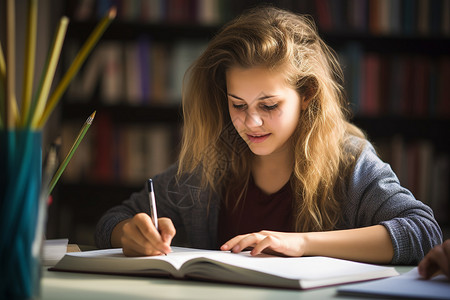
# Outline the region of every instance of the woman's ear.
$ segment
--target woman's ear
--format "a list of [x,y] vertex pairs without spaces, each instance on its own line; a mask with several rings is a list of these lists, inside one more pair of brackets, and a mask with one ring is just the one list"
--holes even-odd
[[301,110],[303,111],[307,109],[311,102],[317,95],[317,88],[318,84],[316,79],[313,77],[305,77],[303,82],[301,83],[301,87],[299,91],[299,94],[301,98]]
[[302,96],[301,99],[301,110],[303,111],[307,109],[312,99],[312,97],[306,96]]

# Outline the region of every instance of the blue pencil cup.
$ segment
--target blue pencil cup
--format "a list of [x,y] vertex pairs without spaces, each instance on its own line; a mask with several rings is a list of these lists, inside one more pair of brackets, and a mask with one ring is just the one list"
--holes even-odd
[[0,231],[1,235],[0,242],[0,299],[34,299],[40,297],[40,256],[42,240],[35,239],[37,224],[42,172],[42,135],[41,131],[21,130],[6,130],[0,129]]

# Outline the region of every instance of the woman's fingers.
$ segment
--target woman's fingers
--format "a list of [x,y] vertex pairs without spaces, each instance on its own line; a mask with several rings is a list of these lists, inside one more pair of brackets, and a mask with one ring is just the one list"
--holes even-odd
[[176,230],[172,222],[169,218],[159,218],[158,220],[158,224],[160,232],[163,242],[169,245],[170,245],[172,240],[176,233]]
[[436,246],[431,250],[429,252],[421,262],[420,262],[418,267],[420,275],[427,279],[433,277],[436,273],[440,271],[444,273],[450,279],[450,240],[446,240],[443,244]]
[[268,235],[255,245],[253,249],[250,251],[251,255],[257,255],[263,252],[264,250],[269,249],[274,251],[277,253],[281,253],[281,252],[277,250],[279,249],[281,245],[281,240],[271,235]]
[[268,231],[261,231],[259,232],[236,236],[225,243],[221,248],[221,250],[226,251],[230,250],[235,253],[240,252],[250,247],[252,248],[251,255],[257,255],[263,252],[266,253],[275,255],[298,256],[302,256],[304,252],[304,237],[299,233],[291,233]]
[[158,240],[158,244],[157,247],[165,254],[169,253],[172,251],[170,247],[172,240],[176,233],[176,230],[172,222],[169,218],[159,218],[158,220],[159,232],[159,236],[162,240]]
[[[224,244],[221,248],[221,250],[230,250],[235,253],[237,253],[249,248],[249,247],[253,248],[251,254],[254,255],[259,254],[263,250],[270,247],[272,244],[271,232],[261,231],[261,232],[242,235],[237,236],[231,239]],[[255,247],[257,250],[255,251]]]
[[140,213],[135,215],[132,219],[123,226],[123,231],[122,242],[124,254],[129,256],[156,255],[166,254],[171,252],[170,244],[175,234],[175,229],[171,220],[167,218],[162,218],[158,220],[160,227],[161,233],[156,229],[150,217],[144,213]]
[[225,251],[229,250],[235,253],[241,252],[244,249],[253,245],[257,240],[256,234],[252,232],[252,234],[239,235],[231,239],[221,246],[221,250]]

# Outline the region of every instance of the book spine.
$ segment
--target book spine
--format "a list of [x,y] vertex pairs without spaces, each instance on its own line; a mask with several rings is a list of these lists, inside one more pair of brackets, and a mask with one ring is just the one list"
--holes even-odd
[[102,99],[105,104],[112,105],[120,103],[123,98],[123,94],[124,88],[123,84],[124,80],[124,76],[122,60],[122,48],[120,44],[115,42],[108,42],[103,44],[103,52],[105,63],[105,69],[102,75],[102,80],[101,91]]
[[333,27],[331,10],[329,0],[315,0],[316,12],[317,12],[319,27],[324,31],[331,31]]
[[138,42],[139,69],[140,73],[141,93],[142,99],[141,97],[142,104],[147,104],[150,100],[150,87],[151,81],[149,69],[150,67],[149,52],[150,54],[150,42],[146,37],[141,37]]
[[143,98],[141,86],[140,66],[139,55],[139,50],[136,43],[132,42],[133,43],[128,43],[125,47],[125,63],[124,61],[125,69],[125,82],[126,100],[128,104],[135,105],[140,105]]

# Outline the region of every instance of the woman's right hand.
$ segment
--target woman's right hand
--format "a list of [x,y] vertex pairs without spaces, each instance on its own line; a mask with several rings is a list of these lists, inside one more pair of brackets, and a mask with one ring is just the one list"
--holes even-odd
[[418,270],[420,275],[426,279],[429,279],[439,273],[444,273],[450,281],[450,238],[445,241],[440,245],[438,245],[431,249],[418,265]]
[[111,243],[113,247],[122,247],[124,255],[129,256],[150,256],[166,254],[171,252],[170,244],[176,233],[175,227],[170,219],[166,218],[158,218],[158,224],[159,232],[155,227],[149,215],[145,213],[138,213],[133,218],[125,220],[117,224],[112,233],[111,238]]

